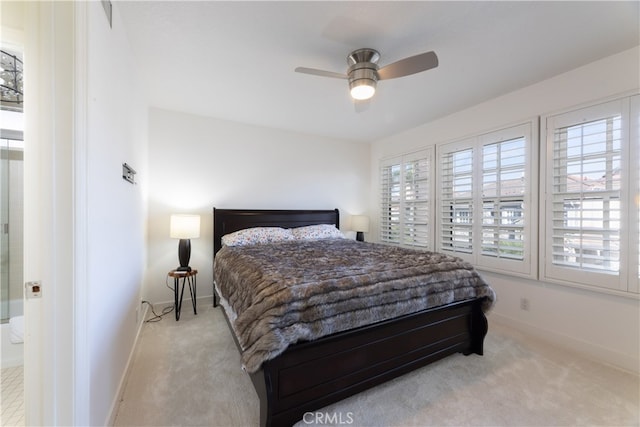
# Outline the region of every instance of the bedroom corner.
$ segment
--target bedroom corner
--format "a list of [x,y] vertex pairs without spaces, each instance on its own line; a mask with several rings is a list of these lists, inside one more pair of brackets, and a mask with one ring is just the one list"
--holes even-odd
[[[339,208],[345,219],[340,228],[348,232],[350,215],[368,213],[370,148],[368,143],[339,140],[244,124],[163,109],[151,108],[149,118],[148,263],[143,298],[155,304],[170,304],[173,297],[172,291],[166,287],[166,273],[178,265],[177,242],[169,237],[169,217],[177,213],[199,214],[201,218],[200,238],[191,241],[191,266],[198,269],[198,298],[208,299],[212,297],[213,220],[212,208],[243,208],[280,209],[293,207],[299,209]],[[177,165],[175,160],[183,157],[185,161]]]

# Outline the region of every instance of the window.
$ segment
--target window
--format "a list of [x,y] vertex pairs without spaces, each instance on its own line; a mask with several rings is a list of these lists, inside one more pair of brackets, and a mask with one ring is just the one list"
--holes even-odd
[[482,254],[486,256],[519,260],[524,260],[525,210],[524,198],[526,190],[526,137],[518,137],[508,140],[484,145],[482,155],[483,172],[482,181],[482,199],[483,207],[482,230]]
[[381,161],[381,201],[380,238],[381,242],[407,246],[428,248],[432,246],[431,239],[431,189],[431,150],[425,150],[411,154]]
[[[626,291],[637,286],[637,267],[633,269],[634,280],[627,280],[630,262],[637,265],[638,256],[636,252],[638,243],[637,208],[631,201],[638,190],[638,179],[631,180],[631,168],[638,169],[637,152],[638,139],[636,135],[633,150],[630,137],[630,99],[619,100],[553,116],[546,118],[546,186],[545,237],[546,259],[543,266],[546,279],[574,282]],[[635,225],[630,221],[635,217]]]
[[[461,257],[481,269],[575,286],[601,290],[619,295],[626,293],[640,293],[640,94],[584,108],[543,117],[544,131],[539,136],[537,119],[519,125],[445,144],[437,144],[436,148],[381,161],[381,196],[380,240],[387,243],[428,248]],[[538,141],[542,151],[538,158]]]
[[[441,170],[441,184],[438,188],[441,188],[440,235],[440,249],[454,253],[469,254],[473,253],[473,160],[474,148],[462,148],[468,144],[462,143],[451,147],[452,151],[443,153],[440,160]],[[456,149],[457,145],[461,145],[460,149]]]
[[537,159],[534,141],[537,127],[533,121],[525,124],[438,146],[439,183],[438,220],[438,250],[451,253],[486,269],[530,276],[535,276],[535,250],[535,216],[533,208],[537,188],[533,165]]

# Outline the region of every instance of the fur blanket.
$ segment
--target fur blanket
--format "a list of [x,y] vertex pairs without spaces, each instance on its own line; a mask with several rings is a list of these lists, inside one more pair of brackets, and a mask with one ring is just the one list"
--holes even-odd
[[291,344],[324,336],[426,309],[464,300],[485,297],[483,309],[488,311],[495,298],[494,292],[469,263],[448,255],[343,239],[326,239],[311,241],[292,241],[247,246],[223,247],[216,255],[214,265],[214,279],[219,293],[232,313],[229,317],[242,350],[243,367],[250,373],[257,371],[262,363],[279,355]]

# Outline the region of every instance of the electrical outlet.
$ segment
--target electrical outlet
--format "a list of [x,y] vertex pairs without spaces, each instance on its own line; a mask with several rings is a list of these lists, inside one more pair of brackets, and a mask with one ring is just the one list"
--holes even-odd
[[530,307],[530,303],[528,299],[526,298],[521,298],[520,301],[520,308],[525,311],[529,311]]

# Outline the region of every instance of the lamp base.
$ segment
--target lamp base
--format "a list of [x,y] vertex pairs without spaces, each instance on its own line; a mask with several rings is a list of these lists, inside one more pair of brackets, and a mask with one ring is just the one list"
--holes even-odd
[[356,234],[356,240],[362,242],[364,242],[364,236],[363,232],[359,231]]
[[180,271],[191,271],[191,267],[189,267],[189,263],[191,251],[190,239],[180,239],[179,244],[179,262],[180,266],[175,270]]

